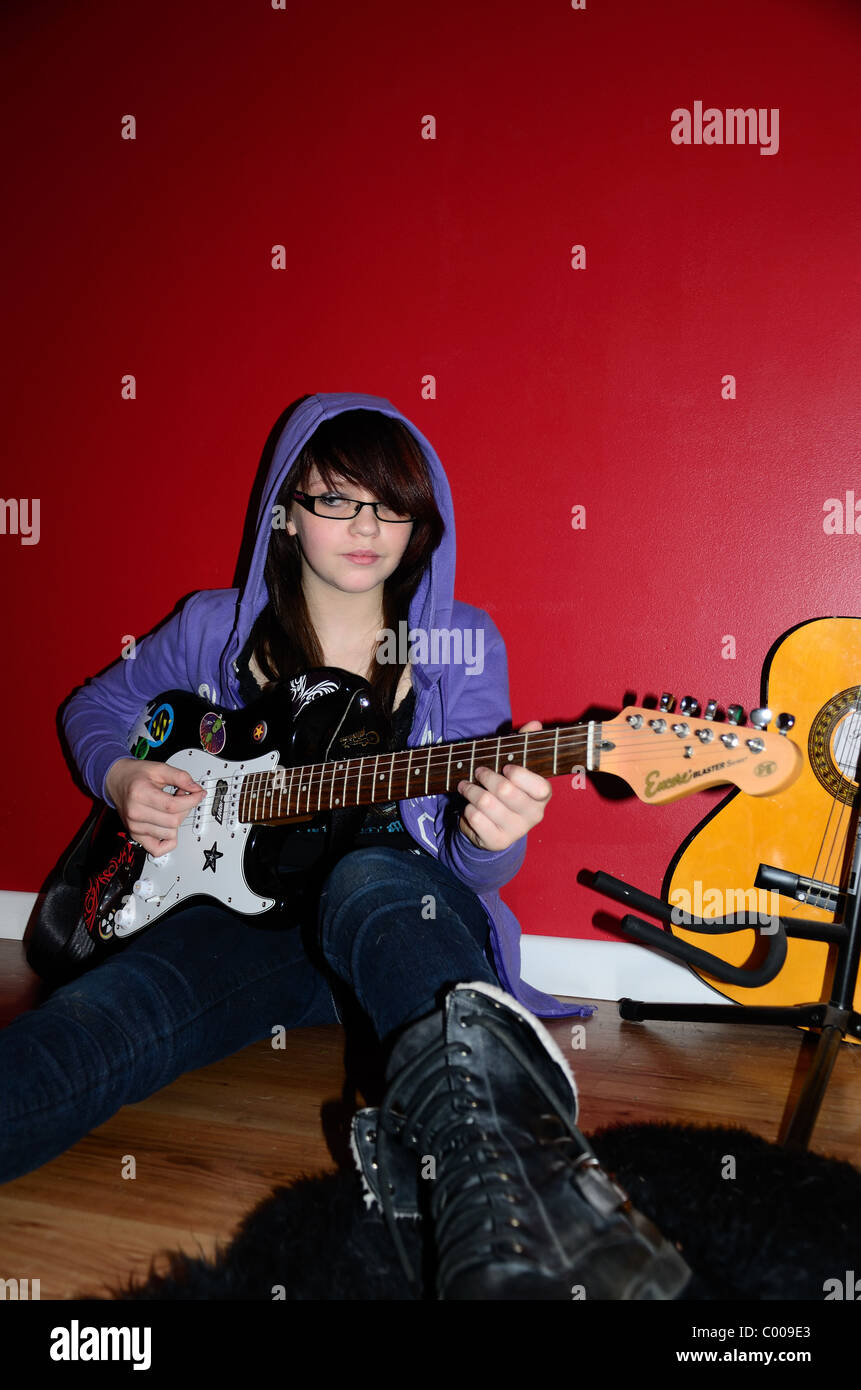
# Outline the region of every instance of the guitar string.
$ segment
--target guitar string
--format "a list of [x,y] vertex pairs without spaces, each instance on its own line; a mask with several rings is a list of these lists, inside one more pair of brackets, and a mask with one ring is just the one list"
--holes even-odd
[[[466,750],[473,746],[499,747],[499,753],[516,751],[521,748],[528,753],[552,751],[557,742],[556,729],[522,735],[478,736],[474,739],[459,739],[435,745],[430,749],[426,745],[376,754],[372,753],[343,758],[336,758],[295,765],[295,769],[282,765],[288,770],[302,770],[312,773],[319,769],[382,758],[407,761],[410,754],[424,756],[429,752],[430,761],[447,762],[449,747],[460,747]],[[635,744],[646,758],[667,748],[677,750],[686,741],[675,736],[677,742],[666,741],[659,745],[655,741],[665,735],[622,730],[613,732],[609,748],[601,748],[603,738],[596,738],[595,746],[598,753],[614,752],[624,743],[626,752]],[[559,737],[564,738],[566,746],[580,742],[586,747],[589,737],[585,726],[567,726],[558,730]],[[704,757],[713,753],[731,756],[735,749],[727,749],[714,739],[709,743],[695,742],[692,746]],[[760,731],[750,729],[741,732],[750,734],[751,739],[761,737]],[[267,775],[276,769],[255,769]],[[458,761],[464,762],[473,761],[464,754]],[[495,754],[481,754],[492,760]]]
[[[552,752],[557,746],[555,731],[549,731],[544,739],[530,734],[529,746],[524,745],[520,736],[502,736],[499,740],[491,736],[436,745],[427,753],[426,747],[418,746],[389,753],[357,755],[351,758],[331,759],[308,764],[278,765],[270,769],[216,774],[200,786],[213,786],[232,777],[271,776],[277,771],[292,772],[314,779],[322,775],[330,775],[335,768],[363,763],[367,765],[378,758],[391,759],[391,771],[406,771],[410,763],[410,754],[426,762],[436,771],[449,764],[448,748],[456,746],[466,749],[484,744],[484,751],[474,753],[472,759],[464,753],[451,767],[456,768],[459,763],[478,765],[495,761],[497,754],[491,751],[499,742],[498,755],[522,749],[529,754]],[[659,747],[655,742],[655,735],[644,737],[633,733],[624,740],[626,761],[632,753],[634,760],[651,761],[667,748],[677,753],[680,745],[667,742]],[[559,744],[559,751],[568,759],[574,751],[587,752],[588,736],[566,734],[564,744]],[[715,744],[694,744],[701,760],[716,755],[731,756],[735,750],[725,750]],[[596,753],[605,756],[619,750],[621,741],[617,735],[612,741],[613,747],[605,750],[596,739]]]
[[[848,823],[851,819],[851,808],[847,808],[843,799],[834,797],[832,804],[832,814],[835,807],[839,807],[838,818],[825,864],[818,876],[827,881],[837,881],[840,875],[846,839],[845,821],[848,830]],[[841,777],[845,776],[841,765],[845,750],[851,736],[850,715],[859,711],[857,693],[855,701],[849,708],[847,715],[838,728],[833,750],[833,759],[837,771]],[[816,905],[821,907],[825,896],[824,891],[820,895]],[[836,858],[835,869],[831,870],[832,855]],[[844,742],[843,748],[838,745],[842,734]],[[829,814],[829,825],[832,818]]]
[[[842,869],[847,834],[851,820],[853,807],[837,797],[833,797],[831,806],[817,856],[812,876],[826,882],[838,882]],[[861,687],[856,687],[855,699],[848,707],[846,714],[839,724],[833,746],[833,764],[841,777],[846,777],[841,764],[858,723],[852,724],[851,715],[858,715],[861,710]],[[824,889],[814,889],[808,901],[816,908],[831,911],[825,905],[827,895]],[[838,821],[833,828],[827,856],[823,865],[822,856],[836,808]],[[831,870],[832,855],[836,866]],[[857,767],[854,782],[857,787]],[[840,747],[841,736],[844,742]]]
[[[300,772],[299,786],[293,789],[297,792],[297,811],[300,807],[298,797],[310,789],[312,795],[317,786],[322,794],[326,778],[330,781],[330,792],[341,775],[335,776],[334,769],[349,763],[370,762],[380,757],[391,760],[389,781],[399,774],[406,773],[410,765],[410,755],[419,754],[420,767],[411,769],[419,778],[424,771],[427,780],[449,764],[448,747],[461,745],[465,750],[474,745],[476,749],[473,755],[474,764],[491,763],[496,759],[489,750],[499,745],[498,754],[527,747],[528,753],[559,751],[567,760],[577,752],[585,752],[588,745],[588,726],[575,725],[553,730],[534,731],[526,735],[518,734],[479,737],[474,740],[457,740],[452,744],[441,744],[426,752],[420,747],[376,755],[369,754],[349,759],[332,759],[320,763],[236,772],[215,777],[200,784],[207,792],[207,799],[193,810],[198,815],[207,815],[215,801],[219,783],[243,782],[250,778],[270,778],[275,771],[283,771],[285,777],[278,788],[268,787],[265,782],[247,790],[248,799],[272,797],[277,792],[291,791],[285,784],[287,771],[292,773],[291,781]],[[678,744],[663,743],[660,749],[655,744],[656,737],[663,739],[663,734],[622,728],[612,730],[614,751],[623,743],[627,762],[653,761],[667,746],[677,750]],[[724,753],[724,749],[713,744],[694,744],[701,756]],[[726,726],[755,738],[761,731],[740,726]],[[347,771],[345,791],[349,792],[352,772]],[[477,745],[486,745],[486,755],[477,752]],[[559,738],[564,739],[565,744],[574,746],[559,747]],[[362,769],[362,777],[366,776],[369,768]],[[462,757],[457,761],[466,762],[472,760]],[[599,754],[608,752],[597,747]],[[631,748],[633,744],[641,745],[637,749]],[[305,809],[310,810],[310,800]],[[380,781],[387,776],[383,772]],[[211,802],[209,796],[210,788],[212,792]],[[727,755],[734,750],[726,750]],[[576,748],[578,742],[583,746]]]

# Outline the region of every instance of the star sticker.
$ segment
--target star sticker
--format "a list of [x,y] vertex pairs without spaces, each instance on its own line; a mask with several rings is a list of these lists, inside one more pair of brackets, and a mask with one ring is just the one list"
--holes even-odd
[[224,857],[223,853],[217,850],[217,842],[214,842],[212,847],[208,850],[204,850],[204,861],[203,871],[210,867],[215,875],[216,870],[216,860]]

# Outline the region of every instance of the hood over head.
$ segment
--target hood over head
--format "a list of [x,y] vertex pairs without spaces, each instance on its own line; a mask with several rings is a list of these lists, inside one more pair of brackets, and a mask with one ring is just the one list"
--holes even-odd
[[[235,626],[221,659],[221,689],[225,691],[233,686],[232,665],[244,647],[256,618],[269,601],[264,571],[271,534],[272,520],[280,489],[299,453],[321,423],[343,412],[361,409],[376,411],[401,422],[412,434],[426,459],[436,502],[445,527],[442,539],[433,552],[410,603],[409,628],[447,628],[451,625],[455,570],[455,527],[450,485],[436,452],[421,432],[386,399],[360,393],[329,393],[309,395],[294,408],[275,446],[258,512],[255,541],[248,573],[239,595]],[[430,660],[412,663],[418,679],[426,685],[440,680],[441,665]]]

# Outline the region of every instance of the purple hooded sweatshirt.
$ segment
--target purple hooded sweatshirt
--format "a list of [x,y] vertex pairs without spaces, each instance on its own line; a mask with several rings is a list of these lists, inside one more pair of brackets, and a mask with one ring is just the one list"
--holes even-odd
[[[179,613],[137,645],[135,659],[122,659],[74,693],[63,715],[64,730],[81,775],[92,793],[113,806],[103,784],[113,762],[129,756],[129,735],[144,704],[169,688],[186,689],[233,710],[242,707],[236,663],[256,618],[269,601],[263,571],[278,492],[299,451],[323,421],[347,410],[372,409],[400,421],[411,431],[425,455],[445,531],[419,583],[409,608],[409,628],[428,633],[426,653],[413,644],[409,654],[417,703],[407,747],[488,736],[510,726],[511,715],[506,651],[500,633],[487,613],[454,599],[455,525],[449,482],[434,450],[421,433],[386,400],[358,393],[312,394],[293,410],[278,440],[260,503],[253,554],[244,588],[200,591],[187,598]],[[403,800],[398,804],[406,831],[478,895],[489,917],[495,965],[503,988],[541,1017],[592,1013],[538,991],[520,979],[520,925],[497,891],[517,873],[525,857],[526,836],[498,853],[477,848],[443,816],[450,797],[438,795]],[[433,641],[433,632],[463,632],[462,647],[443,636]],[[460,649],[464,659],[456,663],[446,658]]]

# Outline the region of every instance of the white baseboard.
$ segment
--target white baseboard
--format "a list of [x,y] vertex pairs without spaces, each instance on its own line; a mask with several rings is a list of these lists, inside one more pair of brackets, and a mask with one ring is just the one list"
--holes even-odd
[[703,982],[693,971],[649,948],[631,943],[575,938],[562,938],[523,934],[521,942],[522,974],[528,983],[547,993],[582,999],[616,1001],[623,998],[633,998],[644,1002],[699,1003],[731,1002]]
[[38,895],[34,892],[19,892],[0,890],[0,939],[22,939],[26,925]]
[[[523,934],[522,940],[522,964],[524,979],[533,986],[548,993],[575,998],[613,1001],[627,997],[649,1002],[730,1002],[706,985],[689,969],[648,948],[628,943]],[[0,939],[21,939],[37,896],[27,892],[0,891]]]

